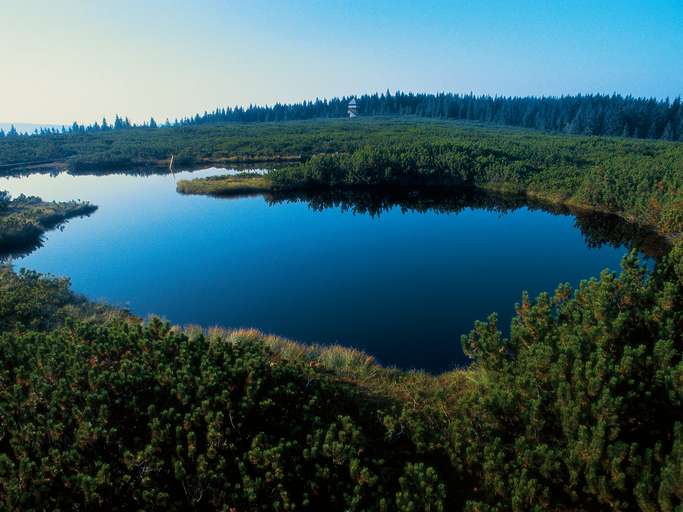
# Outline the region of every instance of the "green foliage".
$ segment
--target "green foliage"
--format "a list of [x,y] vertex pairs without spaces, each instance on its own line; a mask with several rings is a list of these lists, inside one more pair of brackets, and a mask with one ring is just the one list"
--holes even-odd
[[270,510],[489,511],[563,510],[674,511],[683,507],[683,247],[677,247],[650,272],[639,265],[634,253],[624,260],[621,276],[606,272],[572,290],[567,284],[532,301],[523,295],[507,339],[498,330],[495,316],[478,324],[462,343],[473,361],[471,367],[437,376],[378,367],[366,354],[341,347],[308,347],[253,331],[181,330],[154,318],[149,322],[93,314],[92,306],[69,293],[67,281],[4,270],[0,276],[0,509]]
[[[556,135],[516,129],[492,128],[455,122],[402,117],[346,120],[293,121],[285,123],[215,124],[156,129],[145,128],[34,137],[6,137],[0,141],[0,165],[26,161],[67,160],[72,172],[160,165],[173,154],[177,165],[230,164],[235,162],[282,161],[302,160],[299,164],[273,171],[270,176],[272,187],[279,189],[391,185],[432,186],[472,186],[511,192],[522,192],[551,201],[563,202],[611,211],[666,234],[679,234],[683,223],[683,144],[676,142]],[[221,183],[204,180],[196,186],[206,193],[218,193]],[[243,190],[268,190],[269,184],[254,179]],[[233,180],[226,180],[225,189],[239,190]]]
[[[256,162],[266,160],[290,161],[300,159],[300,163],[273,170],[267,177],[208,179],[179,182],[178,190],[188,193],[227,194],[324,188],[390,186],[475,187],[504,192],[523,193],[546,201],[609,211],[673,237],[679,233],[683,224],[683,143],[553,135],[516,129],[496,129],[453,122],[403,118],[303,121],[299,122],[192,126],[156,130],[140,129],[73,135],[55,135],[55,148],[61,148],[55,158],[68,158],[72,171],[156,165],[173,154],[178,165],[210,163],[229,164],[239,161]],[[13,161],[13,147],[28,149],[44,144],[43,138],[10,138],[9,142],[0,140],[0,161]]]
[[366,145],[350,153],[315,156],[304,163],[271,171],[268,175],[275,190],[279,189],[387,186],[441,186],[472,187],[525,193],[534,197],[613,212],[644,225],[652,226],[662,233],[677,234],[683,230],[683,146],[677,145],[638,148],[608,140],[589,145],[585,141],[548,137],[529,144],[521,140],[499,138],[454,142],[431,142]]
[[[493,315],[487,322],[478,323],[470,335],[463,338],[463,345],[480,375],[479,392],[471,397],[466,415],[453,425],[453,454],[472,466],[481,482],[482,503],[494,505],[504,502],[513,510],[583,509],[606,510],[679,510],[683,503],[681,436],[683,425],[683,249],[678,247],[649,275],[632,254],[624,260],[621,277],[605,271],[598,280],[585,281],[573,295],[567,284],[558,288],[553,297],[542,293],[534,303],[525,295],[513,320],[510,339],[502,338]],[[475,438],[480,450],[471,450]]]
[[65,279],[53,279],[34,272],[23,269],[16,275],[9,267],[3,266],[0,270],[0,293],[2,297],[0,304],[0,331],[7,332],[15,329],[20,330],[44,330],[59,325],[64,317],[64,308],[74,304],[75,300],[69,289],[69,282]]
[[113,504],[118,508],[178,510],[197,509],[276,510],[380,510],[386,497],[403,505],[401,510],[442,510],[446,492],[435,469],[427,467],[408,436],[389,436],[381,418],[395,407],[385,398],[370,405],[358,390],[308,366],[276,358],[261,341],[237,334],[229,337],[184,334],[155,319],[145,326],[115,320],[104,325],[71,321],[57,331],[2,335],[0,342],[0,413],[4,419],[0,439],[0,500],[7,509],[100,507]]
[[71,293],[69,280],[65,278],[55,278],[24,269],[16,273],[10,267],[2,265],[0,269],[0,332],[22,332],[31,330],[42,331],[54,328],[62,324],[66,318],[108,318],[113,317],[126,318],[126,313],[109,307],[89,302],[83,297]]
[[438,474],[432,467],[425,467],[424,463],[414,464],[408,463],[405,468],[403,476],[399,480],[401,490],[396,495],[396,506],[395,510],[403,512],[416,512],[420,511],[431,512],[443,512],[444,509],[443,504],[446,497],[446,487],[444,483],[440,481]]
[[11,201],[11,197],[9,193],[10,192],[0,190],[0,212],[2,212],[9,208]]
[[[144,324],[71,295],[66,281],[3,268],[0,272],[0,509],[270,510],[491,511],[561,510],[680,511],[683,504],[683,247],[676,247],[649,272],[630,254],[620,276],[607,272],[572,291],[567,284],[532,301],[524,294],[507,339],[498,330],[495,314],[462,339],[472,367],[438,376],[381,368],[366,354],[341,347],[309,347],[252,331],[182,331],[156,319]],[[368,187],[434,186],[523,192],[533,197],[611,211],[674,236],[683,226],[683,145],[675,143],[551,136],[519,131],[486,129],[443,122],[361,120],[229,126],[202,126],[154,130],[131,129],[35,138],[55,143],[51,149],[19,136],[0,140],[0,158],[17,158],[37,149],[72,158],[73,166],[147,163],[174,153],[181,162],[236,158],[302,157],[303,162],[271,172],[266,178],[244,176],[230,180],[200,180],[205,192],[224,187],[278,191],[282,199],[294,189],[325,189],[331,201],[347,201],[335,194],[342,188],[354,194],[354,207],[379,212],[384,206],[362,196]],[[50,220],[50,204],[24,197],[4,202],[3,220],[8,212]],[[429,196],[411,195],[414,208],[429,207]],[[459,209],[459,199],[453,193],[448,208]]]
[[224,176],[209,177],[201,179],[181,180],[177,183],[176,188],[178,192],[186,194],[220,195],[224,196],[233,195],[241,195],[268,192],[271,188],[271,184],[270,180],[259,174],[255,173],[244,172],[239,174]]

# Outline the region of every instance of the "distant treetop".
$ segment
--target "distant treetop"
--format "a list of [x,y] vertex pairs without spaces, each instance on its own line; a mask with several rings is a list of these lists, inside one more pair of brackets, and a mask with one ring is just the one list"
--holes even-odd
[[[103,118],[101,124],[83,125],[74,122],[71,127],[59,131],[53,128],[41,129],[36,135],[50,135],[58,133],[78,133],[135,128],[160,128],[217,123],[286,121],[319,118],[335,118],[347,116],[349,102],[355,99],[357,114],[361,116],[394,115],[408,115],[432,118],[453,119],[522,127],[547,131],[586,135],[601,135],[670,140],[683,140],[683,110],[680,96],[673,100],[614,95],[583,95],[552,97],[512,97],[449,93],[419,94],[387,91],[386,93],[306,101],[298,103],[257,106],[220,108],[160,125],[152,118],[146,123],[137,125],[117,115],[112,125]],[[18,136],[17,132],[13,127],[5,136]]]

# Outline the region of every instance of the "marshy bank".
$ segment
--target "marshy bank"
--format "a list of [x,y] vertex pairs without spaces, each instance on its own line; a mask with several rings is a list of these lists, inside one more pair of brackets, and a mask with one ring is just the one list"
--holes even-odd
[[13,200],[8,192],[0,191],[0,255],[25,251],[40,244],[41,238],[45,232],[58,226],[71,218],[90,215],[98,208],[94,205],[86,202],[75,201],[63,202],[46,202],[35,196],[20,195]]
[[[15,266],[72,278],[76,291],[127,308],[142,317],[156,312],[175,323],[251,327],[308,343],[338,344],[365,350],[383,364],[439,372],[466,362],[457,340],[477,320],[496,310],[506,330],[522,289],[534,295],[566,280],[574,285],[606,268],[616,269],[623,254],[632,246],[655,258],[662,251],[650,249],[649,234],[615,218],[544,205],[518,195],[485,193],[460,187],[421,189],[381,187],[340,191],[330,189],[234,197],[229,199],[177,194],[174,178],[168,171],[157,173],[75,175],[66,173],[0,178],[0,188],[62,202],[77,196],[99,205],[98,211],[88,219],[70,223],[66,230],[48,232],[44,246],[16,261]],[[177,181],[234,172],[215,168],[193,172],[175,171]]]
[[676,239],[683,230],[683,144],[671,144],[639,150],[628,145],[619,146],[610,140],[599,140],[590,151],[574,155],[555,145],[558,141],[551,138],[534,142],[514,140],[500,146],[501,141],[488,137],[476,142],[421,142],[366,145],[352,151],[316,155],[304,162],[275,169],[265,175],[217,176],[178,183],[177,190],[185,194],[238,195],[244,193],[283,192],[304,190],[379,189],[389,187],[472,188],[524,195],[545,202],[610,213],[654,230],[671,240]]
[[303,510],[518,510],[674,510],[683,500],[680,487],[683,452],[681,356],[683,289],[683,247],[676,247],[651,270],[641,267],[633,254],[624,259],[622,274],[606,272],[574,289],[565,284],[532,300],[525,294],[517,306],[509,337],[501,334],[495,314],[479,323],[460,341],[471,365],[437,375],[380,367],[370,356],[346,347],[314,347],[251,330],[180,328],[153,317],[146,323],[114,309],[96,306],[70,292],[68,282],[29,272],[0,271],[0,393],[4,442],[0,446],[0,506],[9,509],[28,509],[39,503],[55,510],[107,506],[191,509],[221,509],[225,504],[249,511],[255,503],[280,503]]
[[[647,251],[651,225],[674,240],[681,227],[681,144],[554,136],[495,130],[459,132],[447,124],[321,123],[305,134],[298,123],[281,139],[280,125],[239,129],[269,134],[272,147],[310,147],[329,153],[269,174],[204,180],[202,195],[179,195],[172,175],[29,175],[5,180],[12,193],[37,193],[50,200],[84,196],[102,206],[96,215],[61,232],[51,232],[45,245],[16,264],[55,275],[69,275],[77,292],[127,308],[141,318],[155,312],[171,320],[143,322],[116,307],[101,309],[70,291],[68,281],[32,272],[0,271],[0,411],[4,411],[0,443],[0,508],[98,509],[115,502],[124,509],[251,509],[263,503],[284,510],[615,510],[674,510],[682,504],[683,416],[682,409],[683,247],[666,245],[662,253]],[[169,154],[165,146],[139,148],[138,131],[124,147],[99,148],[111,135],[76,138],[96,162],[127,155]],[[153,133],[178,135],[197,155],[234,150],[233,142],[221,148],[179,130]],[[202,196],[225,185],[229,200]],[[181,328],[187,324],[224,325],[226,329]],[[639,221],[635,226],[596,209]],[[204,135],[240,130],[205,128]],[[263,147],[264,140],[253,136],[251,148]],[[176,173],[181,182],[198,174]],[[639,258],[633,247],[653,258]],[[205,178],[222,171],[199,172]]]

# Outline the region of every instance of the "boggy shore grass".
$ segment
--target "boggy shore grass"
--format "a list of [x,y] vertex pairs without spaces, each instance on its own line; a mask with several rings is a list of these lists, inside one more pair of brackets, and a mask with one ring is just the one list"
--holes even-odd
[[272,190],[272,181],[266,176],[254,173],[241,173],[236,175],[211,177],[188,180],[182,180],[177,183],[177,191],[184,194],[196,194],[225,196],[236,195],[243,195],[268,192]]

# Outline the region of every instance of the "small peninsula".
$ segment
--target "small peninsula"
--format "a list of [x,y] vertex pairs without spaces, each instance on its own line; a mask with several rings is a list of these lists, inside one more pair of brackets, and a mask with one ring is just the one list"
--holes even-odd
[[74,217],[88,215],[95,211],[98,207],[90,203],[78,201],[60,202],[47,202],[37,197],[21,195],[13,199],[7,191],[0,191],[0,251],[3,252],[34,245],[40,242],[40,237],[47,231]]

